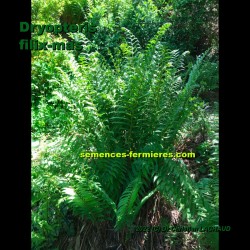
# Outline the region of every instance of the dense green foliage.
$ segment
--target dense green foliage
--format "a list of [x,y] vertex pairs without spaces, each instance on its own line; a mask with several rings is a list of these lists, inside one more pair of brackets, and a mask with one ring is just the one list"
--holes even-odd
[[[147,218],[157,218],[157,225],[173,225],[171,218],[162,213],[162,206],[169,211],[177,210],[180,214],[180,225],[196,227],[203,226],[218,226],[218,199],[219,195],[218,184],[218,136],[218,68],[216,27],[217,9],[216,1],[181,0],[163,1],[86,1],[32,0],[32,19],[34,23],[88,23],[96,27],[95,33],[72,34],[60,36],[45,34],[38,38],[48,41],[56,40],[65,41],[71,39],[82,42],[84,46],[83,52],[67,51],[32,51],[32,222],[32,249],[66,249],[67,245],[75,249],[107,249],[103,241],[118,244],[124,249],[160,249],[153,236],[144,235],[145,245],[134,239],[140,234],[131,232],[135,225],[151,226]],[[156,152],[193,151],[197,154],[196,159],[146,158],[80,158],[81,152],[130,152]],[[218,249],[218,233],[192,233],[191,237],[197,249]],[[189,249],[187,234],[161,233],[164,245],[172,249]],[[93,228],[98,237],[94,238],[91,234]],[[163,202],[156,206],[158,198]],[[191,14],[198,17],[190,19]]]

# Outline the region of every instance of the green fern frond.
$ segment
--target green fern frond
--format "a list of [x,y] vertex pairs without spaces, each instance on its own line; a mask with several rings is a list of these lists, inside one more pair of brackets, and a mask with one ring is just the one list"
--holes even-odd
[[116,211],[116,206],[112,199],[108,196],[99,183],[91,180],[83,179],[81,182],[77,183],[73,187],[63,188],[63,192],[66,196],[66,200],[72,208],[74,213],[79,216],[86,218],[92,221],[99,221],[106,220],[110,217],[110,220]]
[[178,132],[183,125],[193,107],[189,100],[193,93],[193,90],[198,86],[196,80],[199,74],[199,68],[201,64],[203,59],[207,55],[205,54],[198,58],[195,65],[194,65],[190,74],[189,79],[184,88],[178,94],[175,101],[172,103],[171,108],[167,111],[168,115],[167,117],[162,117],[163,119],[160,124],[157,130],[157,135],[160,131],[160,137],[165,139],[163,144],[165,148],[168,145],[172,145],[175,139]]
[[126,36],[127,42],[131,50],[131,54],[132,56],[136,56],[141,50],[141,46],[139,42],[139,41],[130,30],[124,27],[122,27],[121,30],[124,31]]
[[206,216],[204,212],[208,211],[204,207],[204,202],[201,194],[194,181],[191,177],[189,172],[187,169],[185,164],[180,161],[174,161],[170,159],[164,159],[164,164],[161,168],[157,177],[157,185],[158,189],[169,201],[177,203],[180,210],[183,214],[183,218],[187,218],[190,223],[194,223],[198,220],[198,216],[199,212],[201,217]]
[[142,183],[140,176],[137,177],[137,178],[130,182],[130,183],[124,191],[121,196],[118,205],[116,216],[117,216],[115,228],[118,230],[126,226],[129,226],[133,222],[135,214],[134,207],[135,204],[138,199],[138,193]]
[[[123,188],[127,181],[126,177],[127,171],[127,163],[126,159],[122,158],[99,158],[101,159],[96,159],[92,161],[90,165],[93,170],[99,177],[102,186],[106,193],[116,202],[118,202],[121,193]],[[123,151],[119,151],[117,152],[121,152]]]
[[159,28],[157,33],[156,34],[148,43],[146,47],[146,52],[147,54],[151,52],[150,51],[154,50],[155,46],[160,39],[164,36],[165,32],[170,28],[171,24],[170,23],[166,23],[164,24]]

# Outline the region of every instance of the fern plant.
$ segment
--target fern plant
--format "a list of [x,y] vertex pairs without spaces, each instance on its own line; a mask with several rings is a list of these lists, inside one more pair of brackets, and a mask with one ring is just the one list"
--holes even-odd
[[[97,112],[103,120],[103,134],[100,134],[99,141],[93,142],[92,150],[101,152],[133,150],[135,152],[161,152],[173,150],[179,132],[189,115],[195,107],[191,99],[194,90],[197,86],[196,81],[199,75],[199,69],[205,54],[198,58],[191,72],[187,83],[183,83],[179,74],[183,67],[183,58],[186,53],[180,54],[176,51],[170,51],[159,41],[170,24],[166,24],[161,27],[156,35],[149,43],[145,52],[141,50],[139,42],[127,29],[123,29],[128,37],[128,49],[130,53],[125,54],[124,63],[118,71],[105,64],[101,63],[102,58],[98,59],[99,62],[89,60],[90,65],[83,65],[84,72],[89,70],[93,74],[86,74],[86,80],[90,82],[94,92],[98,93],[93,101],[96,105]],[[199,188],[190,175],[183,162],[170,159],[131,159],[126,160],[98,159],[87,160],[89,164],[97,176],[102,187],[117,205],[116,216],[116,226],[118,230],[132,225],[138,212],[148,198],[158,190],[168,200],[176,203],[183,213],[183,218],[187,218],[193,226],[203,222],[209,224],[207,220],[210,211]],[[116,185],[113,189],[111,184]],[[76,204],[73,205],[77,209]]]
[[[63,149],[59,155],[62,174],[67,175],[71,172],[72,179],[64,182],[59,191],[62,198],[59,203],[65,203],[73,210],[74,214],[92,222],[99,222],[105,220],[111,220],[116,230],[120,231],[130,227],[136,222],[136,217],[146,202],[158,191],[169,202],[176,205],[182,213],[183,218],[192,226],[205,225],[215,225],[215,220],[207,219],[216,216],[216,208],[214,204],[214,195],[218,191],[211,188],[213,184],[204,180],[198,184],[193,180],[186,166],[182,160],[157,158],[93,158],[79,159],[80,152],[142,152],[168,152],[173,151],[178,140],[178,136],[188,117],[196,108],[192,98],[195,88],[200,87],[196,84],[200,68],[206,53],[198,57],[191,71],[187,83],[182,80],[181,73],[184,69],[184,59],[187,53],[169,50],[161,40],[171,24],[163,25],[143,50],[137,38],[127,29],[123,29],[128,41],[121,46],[122,51],[112,54],[114,65],[110,66],[99,52],[85,52],[79,55],[79,66],[74,66],[75,74],[61,72],[61,76],[54,79],[60,87],[53,91],[50,101],[55,104],[60,102],[60,106],[65,112],[65,129],[59,134],[65,138],[62,144],[57,147]],[[67,154],[68,159],[62,155]]]

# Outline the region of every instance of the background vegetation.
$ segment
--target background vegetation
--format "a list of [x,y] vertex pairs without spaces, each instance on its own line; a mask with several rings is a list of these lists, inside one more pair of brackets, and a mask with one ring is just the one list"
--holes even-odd
[[[70,51],[32,51],[32,234],[32,249],[218,249],[218,233],[179,233],[175,232],[161,233],[133,232],[134,226],[165,226],[174,225],[198,227],[219,225],[218,219],[219,195],[218,183],[219,167],[218,144],[218,4],[217,0],[144,0],[109,0],[105,1],[91,0],[32,0],[32,23],[37,24],[87,23],[97,28],[95,33],[86,32],[75,34],[61,35],[45,34],[37,39],[47,41],[64,41],[73,40],[82,42],[84,48],[82,52]],[[130,150],[137,152],[157,152],[192,151],[196,153],[196,159],[120,158],[85,159],[79,156],[81,152],[126,152]]]

